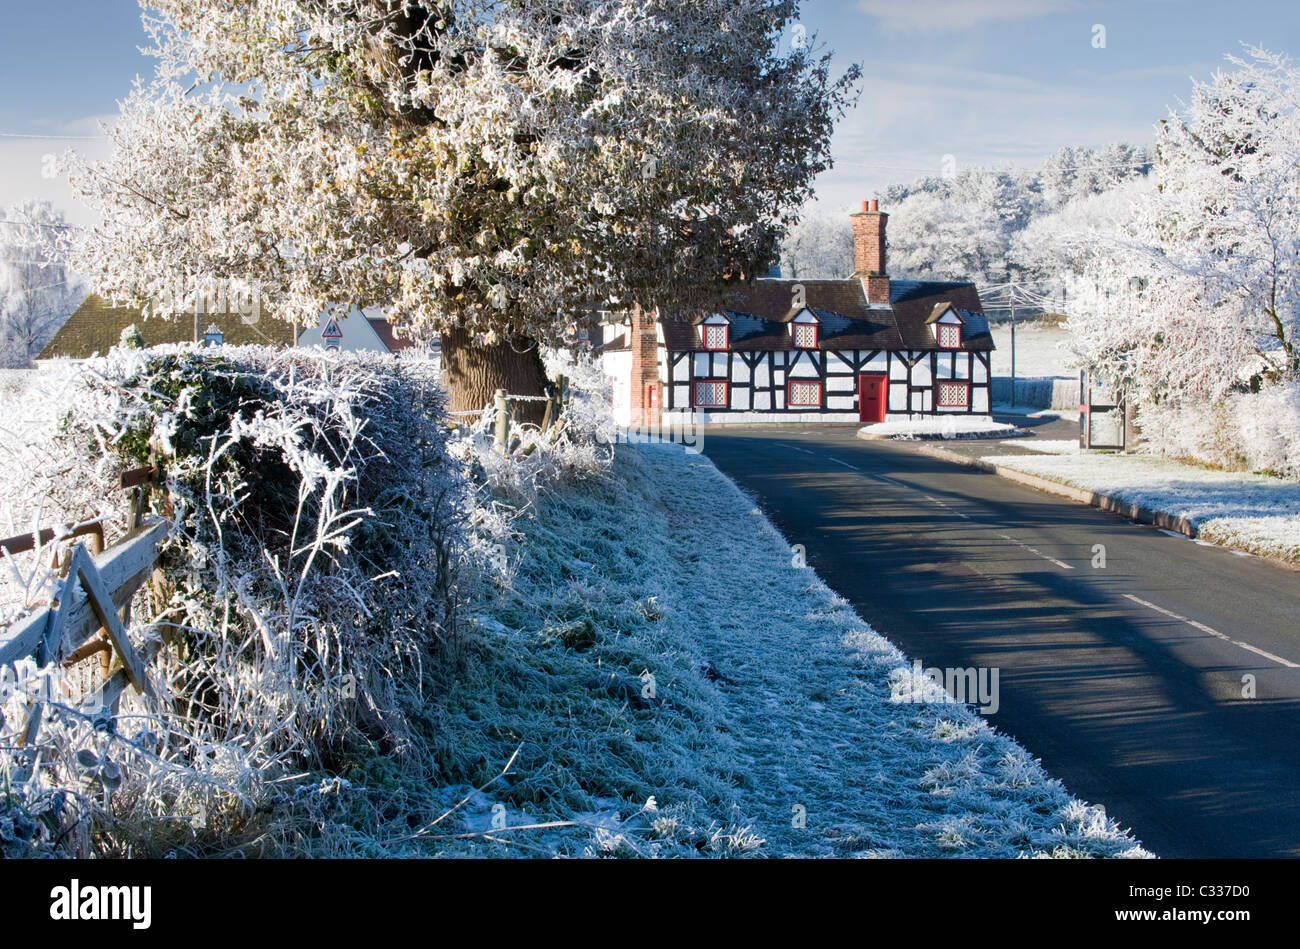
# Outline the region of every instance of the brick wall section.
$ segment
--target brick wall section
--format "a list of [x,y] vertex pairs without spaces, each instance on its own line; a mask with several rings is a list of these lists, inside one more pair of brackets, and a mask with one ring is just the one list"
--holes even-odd
[[[658,356],[655,311],[644,312],[638,305],[633,309],[629,334],[629,344],[632,355],[630,398],[630,422],[632,426],[659,426],[662,412],[663,394],[659,379]],[[656,390],[655,406],[651,407],[651,387]]]

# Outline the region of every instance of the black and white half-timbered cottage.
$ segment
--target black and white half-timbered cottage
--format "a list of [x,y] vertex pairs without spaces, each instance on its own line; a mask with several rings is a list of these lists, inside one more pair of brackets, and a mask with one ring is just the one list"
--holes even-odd
[[601,357],[611,384],[616,417],[624,425],[669,425],[699,422],[874,422],[948,413],[987,414],[991,409],[989,361],[993,343],[975,285],[963,282],[890,281],[885,269],[885,230],[887,218],[874,201],[852,216],[856,273],[839,281],[762,278],[727,293],[717,311],[691,314],[653,313],[638,326],[631,320],[606,325]]

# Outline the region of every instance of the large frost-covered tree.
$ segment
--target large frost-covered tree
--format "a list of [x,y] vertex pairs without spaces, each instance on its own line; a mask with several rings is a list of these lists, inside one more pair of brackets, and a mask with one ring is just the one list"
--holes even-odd
[[1287,58],[1252,48],[1247,59],[1230,58],[1235,67],[1195,84],[1190,102],[1161,123],[1156,146],[1156,186],[1135,200],[1114,234],[1095,236],[1071,302],[1071,322],[1079,349],[1088,361],[1144,398],[1216,400],[1229,391],[1300,379],[1300,113],[1300,72]]
[[65,232],[68,226],[63,216],[47,201],[31,200],[0,210],[0,367],[28,366],[70,314],[75,305],[76,279],[63,256],[57,236]]
[[829,162],[829,134],[852,93],[858,70],[833,79],[827,57],[808,43],[783,44],[780,37],[798,14],[797,0],[320,0],[148,0],[146,22],[157,44],[157,76],[125,101],[108,162],[75,168],[72,180],[105,220],[79,244],[83,269],[104,293],[143,304],[168,297],[178,283],[246,279],[260,287],[262,313],[307,323],[327,304],[385,305],[412,336],[441,335],[454,408],[481,408],[498,386],[520,394],[537,393],[543,382],[536,342],[557,342],[586,309],[613,300],[633,308],[688,301],[712,292],[719,279],[746,279],[775,262],[778,237]]

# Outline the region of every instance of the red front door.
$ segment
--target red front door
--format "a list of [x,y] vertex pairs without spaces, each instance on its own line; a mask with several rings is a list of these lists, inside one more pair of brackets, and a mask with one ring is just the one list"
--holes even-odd
[[860,422],[881,422],[885,421],[886,405],[886,375],[878,373],[860,375],[859,397],[860,415]]

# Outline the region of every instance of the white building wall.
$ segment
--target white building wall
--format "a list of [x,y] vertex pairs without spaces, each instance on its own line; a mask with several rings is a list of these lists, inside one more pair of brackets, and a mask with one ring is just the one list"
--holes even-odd
[[[935,412],[935,379],[959,379],[982,383],[987,377],[983,363],[963,352],[940,352],[934,355],[936,373],[931,372],[931,351],[905,353],[917,363],[910,370],[898,352],[878,352],[864,365],[854,371],[853,364],[866,353],[846,353],[844,359],[833,353],[813,353],[795,350],[764,354],[752,369],[739,353],[731,353],[730,381],[731,411],[707,413],[707,418],[713,422],[764,421],[857,421],[857,389],[859,373],[884,372],[888,378],[886,416],[891,419]],[[673,414],[691,411],[691,378],[728,378],[727,353],[694,353],[676,363],[673,390]],[[846,374],[825,379],[825,412],[786,412],[787,385],[790,379],[812,379],[820,376],[814,359],[825,357],[827,371]],[[970,412],[988,412],[987,390],[972,387]],[[936,411],[965,413],[966,407],[948,407]],[[630,354],[619,354],[627,359],[624,375],[630,374]],[[661,379],[667,379],[666,361],[661,360]],[[619,405],[625,418],[631,406]],[[760,388],[768,391],[753,392],[752,387]]]
[[616,422],[621,425],[630,425],[631,403],[630,396],[632,365],[632,354],[629,350],[603,354],[601,358],[602,369],[611,386],[611,407]]
[[819,370],[814,356],[808,352],[801,351],[788,354],[790,361],[786,376],[787,380],[792,379],[815,379],[819,377]]

